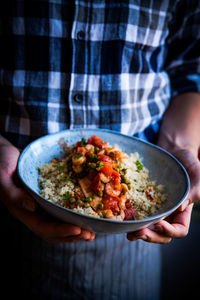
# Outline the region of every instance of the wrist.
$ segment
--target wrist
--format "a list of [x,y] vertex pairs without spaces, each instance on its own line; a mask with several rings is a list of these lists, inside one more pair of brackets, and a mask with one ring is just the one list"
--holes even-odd
[[187,93],[176,96],[172,99],[170,104],[168,108],[163,117],[162,123],[160,129],[158,141],[158,144],[168,150],[184,149],[189,150],[196,154],[198,151],[200,144],[200,135],[199,131],[200,125],[200,94],[196,93]]
[[176,132],[172,132],[174,133],[166,131],[162,132],[162,129],[159,134],[158,143],[159,146],[163,148],[172,153],[174,153],[180,150],[180,149],[184,150],[188,150],[194,154],[196,156],[198,155],[199,147],[200,144],[194,138],[194,141],[187,135],[181,132],[174,131]]

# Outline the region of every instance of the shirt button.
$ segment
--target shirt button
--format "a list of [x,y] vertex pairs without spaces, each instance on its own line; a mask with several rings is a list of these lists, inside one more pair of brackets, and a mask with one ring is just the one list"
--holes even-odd
[[80,40],[83,40],[85,37],[85,32],[81,30],[81,32],[80,30],[77,34],[77,38]]
[[74,101],[79,104],[83,102],[83,95],[81,94],[76,94],[74,97]]

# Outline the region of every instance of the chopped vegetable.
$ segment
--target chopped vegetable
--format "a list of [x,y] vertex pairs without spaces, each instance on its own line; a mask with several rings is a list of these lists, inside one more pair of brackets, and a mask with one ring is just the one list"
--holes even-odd
[[83,138],[81,140],[81,146],[84,146],[86,144],[86,140],[87,139]]
[[57,167],[56,165],[56,170],[63,170],[64,169],[64,165],[58,165]]
[[140,170],[138,171],[143,170],[143,165],[138,159],[136,162],[137,170]]
[[69,201],[70,197],[70,194],[68,190],[64,195],[64,201]]

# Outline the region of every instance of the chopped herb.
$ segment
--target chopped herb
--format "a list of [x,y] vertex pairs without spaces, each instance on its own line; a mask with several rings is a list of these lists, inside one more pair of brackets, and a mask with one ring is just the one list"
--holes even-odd
[[68,190],[64,195],[64,201],[69,201],[70,197],[70,194]]
[[101,149],[99,147],[95,147],[95,152],[97,152]]
[[136,191],[143,193],[144,191],[144,189],[136,189]]
[[115,167],[114,170],[118,172],[119,174],[121,167],[122,169],[121,165],[119,165]]
[[131,183],[129,183],[127,184],[129,191],[131,188]]
[[39,182],[40,187],[44,186],[43,185],[43,181],[41,179]]
[[86,144],[86,140],[87,139],[83,138],[81,140],[81,146],[84,146]]
[[56,165],[56,170],[63,170],[64,169],[64,165],[58,165],[57,167]]
[[98,161],[98,167],[103,167],[104,165],[104,163],[100,161],[99,163]]
[[98,158],[96,154],[95,154],[91,155],[91,157],[92,161],[97,162],[98,160]]
[[76,153],[76,157],[79,158],[83,156],[83,154],[81,153]]
[[116,212],[113,213],[114,216],[118,216],[118,213]]
[[138,171],[143,170],[143,165],[138,159],[136,162],[137,169]]
[[123,168],[122,170],[124,173],[125,175],[127,172],[127,168]]
[[137,182],[136,178],[135,180],[134,178],[134,182]]
[[76,179],[74,179],[70,177],[69,176],[65,177],[61,175],[60,178],[60,180],[65,181],[73,181],[71,182],[76,183]]
[[76,183],[76,179],[72,178],[68,176],[64,179],[67,181],[70,181],[74,183]]

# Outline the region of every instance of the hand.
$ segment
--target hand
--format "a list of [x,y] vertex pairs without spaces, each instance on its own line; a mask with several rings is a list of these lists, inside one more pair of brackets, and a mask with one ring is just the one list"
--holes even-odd
[[149,242],[158,243],[169,243],[172,238],[182,238],[186,236],[188,232],[189,228],[192,210],[193,206],[193,202],[199,201],[200,197],[200,163],[193,153],[189,150],[176,149],[176,150],[173,154],[180,160],[187,170],[190,177],[190,182],[191,186],[189,194],[185,201],[174,213],[164,220],[159,221],[154,227],[153,230],[149,228],[146,228],[133,233],[128,234],[127,237],[131,242],[137,239],[142,239]]
[[13,147],[12,145],[6,142],[0,144],[0,190],[1,200],[5,205],[8,209],[11,214],[18,219],[23,223],[32,231],[43,239],[49,242],[74,242],[82,240],[92,241],[95,237],[94,233],[84,230],[77,226],[70,224],[65,224],[59,223],[55,221],[49,220],[42,214],[37,210],[37,205],[34,199],[27,194],[21,187],[17,186],[16,179],[16,168],[19,155],[20,154],[17,148]]

